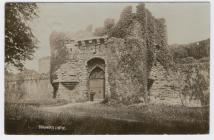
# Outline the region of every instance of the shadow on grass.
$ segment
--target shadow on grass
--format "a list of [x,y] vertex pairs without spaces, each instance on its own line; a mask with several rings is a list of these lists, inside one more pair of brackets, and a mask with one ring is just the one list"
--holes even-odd
[[[151,115],[151,119],[147,115],[144,121],[128,121],[116,119],[107,119],[100,117],[86,117],[88,116],[81,117],[73,116],[69,114],[63,113],[58,113],[42,112],[37,110],[36,107],[31,106],[21,107],[17,107],[11,106],[7,107],[5,115],[5,133],[8,134],[51,134],[55,135],[68,134],[205,134],[209,133],[209,118],[208,120],[209,112],[208,108],[202,110],[203,116],[201,120],[192,112],[197,112],[199,108],[196,108],[197,111],[190,111],[189,114],[186,113],[183,115],[184,119],[155,119]],[[173,107],[168,108],[163,109],[172,109]],[[186,120],[184,115],[188,116]],[[152,115],[156,114],[149,114]]]

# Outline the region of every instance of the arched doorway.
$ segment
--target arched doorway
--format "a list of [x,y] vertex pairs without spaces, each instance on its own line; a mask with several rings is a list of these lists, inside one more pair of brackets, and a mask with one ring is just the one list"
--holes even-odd
[[94,96],[89,99],[91,100],[97,100],[101,99],[100,100],[104,99],[104,91],[105,79],[104,75],[105,75],[104,71],[98,67],[96,67],[91,73],[89,77],[89,84],[90,94],[93,94],[90,96]]
[[90,101],[99,100],[103,100],[105,97],[105,63],[103,59],[98,58],[94,58],[90,60],[89,60],[87,64],[88,68],[89,77],[88,78],[88,85],[89,95],[89,99]]

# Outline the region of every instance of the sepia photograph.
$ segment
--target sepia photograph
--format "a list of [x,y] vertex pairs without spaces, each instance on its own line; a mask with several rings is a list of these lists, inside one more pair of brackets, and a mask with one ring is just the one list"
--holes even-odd
[[36,2],[32,1],[26,2],[4,2],[4,5],[4,59],[4,135],[136,135],[160,135],[167,134],[171,135],[182,134],[189,135],[210,133],[210,2],[100,2]]

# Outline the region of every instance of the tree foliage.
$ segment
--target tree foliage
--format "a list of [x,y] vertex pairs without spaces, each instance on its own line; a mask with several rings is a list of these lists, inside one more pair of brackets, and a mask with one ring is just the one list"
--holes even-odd
[[[145,47],[145,43],[135,38],[127,38],[124,45],[122,50],[120,50],[120,58],[118,64],[118,69],[120,69],[122,73],[125,73],[127,77],[129,77],[134,85],[138,85],[134,88],[137,92],[136,97],[142,97],[144,98],[144,102],[147,104],[148,103],[147,88],[147,81],[149,73],[148,74],[147,67],[148,67],[147,58],[148,49]],[[136,101],[138,102],[138,100],[134,99]],[[135,97],[131,97],[131,98],[135,98]]]
[[94,34],[96,36],[102,36],[106,35],[106,33],[104,27],[99,27],[95,29]]
[[191,57],[191,58],[199,60],[198,59],[206,58],[205,57],[209,58],[210,56],[209,57],[210,47],[210,39],[205,39],[207,40],[204,40],[197,42],[181,45],[172,45],[170,46],[170,50],[173,56],[174,61],[177,63],[183,63],[183,60],[185,60]]
[[124,72],[131,75],[131,79],[132,77],[135,81],[135,78],[143,87],[144,81],[146,79],[143,79],[145,72],[143,67],[146,67],[146,64],[147,58],[145,54],[147,54],[147,50],[144,46],[143,48],[144,43],[134,38],[128,38],[126,41],[126,46],[125,44],[124,49],[125,50],[121,51],[121,58],[119,62],[119,66],[122,70]]
[[[156,18],[152,16],[151,12],[147,9],[146,8],[144,3],[141,3],[137,5],[136,9],[136,13],[132,13],[132,7],[130,6],[126,7],[121,14],[120,18],[117,24],[111,30],[109,35],[112,37],[123,38],[127,38],[130,34],[130,32],[136,32],[134,28],[130,27],[135,23],[134,21],[138,22],[140,25],[139,31],[137,31],[138,35],[137,36],[144,41],[145,44],[144,47],[147,47],[147,54],[148,71],[150,71],[154,62],[157,60],[158,61],[163,65],[166,70],[170,67],[171,67],[172,61],[172,57],[168,48],[167,39],[166,27],[164,19],[156,19]],[[158,50],[157,48],[158,45]]]
[[132,8],[131,6],[127,6],[122,12],[120,16],[120,18],[116,25],[113,27],[109,34],[109,36],[119,38],[123,38],[128,34],[127,29],[129,27],[133,20]]
[[115,25],[115,23],[114,19],[108,18],[104,21],[104,27],[100,27],[95,29],[94,35],[96,36],[100,36],[109,35],[112,29]]
[[23,62],[27,60],[31,60],[35,51],[36,47],[37,49],[36,43],[37,41],[29,25],[29,23],[32,19],[33,17],[37,16],[37,12],[38,6],[34,3],[6,3],[5,8],[5,62],[6,64],[10,64],[20,69],[24,67]]
[[52,32],[50,36],[50,40],[51,52],[52,56],[51,54],[51,60],[50,64],[51,62],[50,72],[51,82],[55,79],[57,78],[56,72],[58,68],[68,60],[68,57],[69,53],[67,49],[65,49],[66,47],[64,44],[64,40],[68,39],[67,38],[66,34],[61,32]]
[[110,33],[112,29],[115,25],[115,23],[114,19],[108,18],[104,21],[104,28],[107,35],[110,34]]
[[143,39],[144,37],[144,40],[147,36],[147,24],[148,26],[147,21],[147,13],[146,15],[147,9],[146,11],[145,5],[146,4],[142,3],[138,5],[137,5],[136,9],[136,13],[137,19],[141,24],[141,33]]
[[184,106],[188,106],[195,101],[200,101],[202,106],[210,104],[209,103],[209,77],[209,72],[210,70],[209,65],[208,63],[205,63],[201,64],[194,64],[176,65],[176,73],[173,74],[174,77],[175,75],[175,80],[174,82],[177,87],[179,87],[178,89],[180,98],[182,103]]
[[93,24],[92,26],[91,24],[87,26],[86,31],[88,32],[92,32],[93,28]]

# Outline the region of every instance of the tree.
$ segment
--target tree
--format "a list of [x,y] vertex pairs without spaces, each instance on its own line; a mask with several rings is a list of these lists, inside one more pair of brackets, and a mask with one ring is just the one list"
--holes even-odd
[[115,23],[114,19],[108,18],[104,21],[104,27],[100,27],[95,29],[94,34],[96,36],[100,36],[109,35],[111,31],[115,25]]
[[107,18],[104,22],[104,27],[96,28],[94,34],[96,36],[100,36],[107,35],[111,37],[123,38],[127,35],[127,31],[126,31],[128,27],[129,27],[132,22],[133,19],[132,8],[131,6],[126,6],[128,7],[125,7],[120,16],[120,18],[116,25],[114,19],[111,18]]
[[104,28],[107,35],[109,35],[109,34],[114,26],[115,26],[115,22],[114,19],[108,18],[104,21]]
[[96,36],[102,36],[106,35],[106,33],[104,27],[99,27],[95,29],[94,34]]
[[133,20],[132,7],[133,6],[128,6],[126,7],[125,7],[121,13],[120,18],[116,25],[112,28],[109,36],[119,38],[124,38],[127,34],[127,28],[129,27]]
[[34,17],[38,16],[37,11],[38,7],[37,7],[36,3],[6,3],[5,8],[5,64],[7,65],[9,64],[18,68],[18,69],[22,69],[24,65],[24,61],[28,60],[32,60],[34,52],[35,52],[37,40],[31,30],[29,23],[32,19]]
[[88,32],[92,32],[93,30],[93,24],[92,26],[91,24],[87,26],[86,31]]

